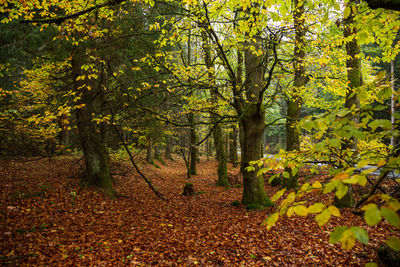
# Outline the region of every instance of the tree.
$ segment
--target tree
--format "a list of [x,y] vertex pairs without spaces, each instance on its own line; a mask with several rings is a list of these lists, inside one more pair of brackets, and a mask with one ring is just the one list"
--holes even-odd
[[[305,24],[304,3],[306,1],[300,0],[293,0],[293,17],[295,33],[294,58],[293,63],[294,76],[293,89],[288,97],[287,104],[286,139],[286,151],[300,151],[300,139],[298,127],[298,123],[300,116],[300,111],[302,103],[301,91],[308,81],[305,71],[305,49],[306,45],[305,40],[306,28]],[[283,179],[283,185],[287,188],[294,188],[297,186],[298,172],[293,172],[288,167],[285,172],[289,172],[289,176],[287,179]]]

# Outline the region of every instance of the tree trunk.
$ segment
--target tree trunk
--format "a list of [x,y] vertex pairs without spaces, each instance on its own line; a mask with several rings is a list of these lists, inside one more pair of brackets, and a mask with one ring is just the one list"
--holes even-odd
[[394,134],[395,126],[395,62],[393,59],[391,62],[391,87],[392,91],[391,98],[391,111],[390,109],[391,117],[391,122],[392,126],[391,128],[392,134],[391,138],[390,143],[393,148],[395,147],[395,138]]
[[238,156],[237,153],[238,153],[237,148],[238,144],[237,143],[238,132],[237,125],[233,125],[232,128],[232,130],[229,135],[229,149],[230,161],[233,162],[233,166],[236,167],[237,167]]
[[257,177],[257,173],[258,167],[254,165],[255,169],[250,171],[246,169],[251,161],[256,161],[260,159],[260,153],[261,141],[265,126],[265,112],[263,104],[263,96],[265,68],[263,64],[264,57],[255,54],[254,51],[262,50],[261,39],[259,33],[252,38],[245,42],[244,46],[246,78],[245,80],[246,96],[246,102],[243,109],[244,113],[240,116],[243,129],[243,145],[242,150],[243,178],[243,188],[242,203],[248,208],[261,209],[272,204],[265,192],[263,176]]
[[249,208],[260,209],[264,207],[271,206],[272,204],[265,192],[263,176],[257,177],[258,166],[256,164],[254,171],[249,171],[245,168],[249,166],[249,162],[259,160],[260,158],[260,150],[262,135],[264,128],[264,121],[265,111],[259,108],[260,106],[256,104],[248,104],[248,108],[247,111],[242,118],[243,134],[242,159],[243,169],[243,188],[242,203]]
[[216,156],[218,163],[218,178],[217,185],[222,186],[228,186],[227,165],[226,157],[225,153],[223,135],[224,135],[222,127],[218,124],[214,129],[213,136],[214,134],[214,140],[216,151]]
[[190,156],[189,154],[190,161],[190,165],[189,170],[191,175],[197,175],[197,166],[198,150],[196,146],[197,140],[197,138],[195,126],[194,116],[193,112],[188,114],[188,119],[190,127],[189,133],[190,135],[190,145],[189,150]]
[[[197,175],[197,163],[198,153],[196,145],[197,141],[196,131],[195,126],[195,116],[193,112],[189,112],[188,117],[188,121],[190,129],[189,130],[190,141],[189,142],[189,170],[188,170],[190,175]],[[187,64],[189,68],[191,65],[192,54],[191,41],[191,32],[189,31],[187,46]],[[191,83],[190,79],[188,83]],[[191,92],[190,96],[193,94]]]
[[161,153],[159,145],[158,144],[154,146],[154,158],[158,160],[161,159]]
[[150,164],[154,164],[153,158],[152,147],[152,143],[151,139],[149,139],[147,149],[146,157],[146,161]]
[[94,100],[97,95],[95,90],[88,91],[81,80],[77,81],[77,77],[81,75],[81,64],[80,60],[84,57],[79,53],[78,53],[73,55],[72,60],[72,71],[75,90],[81,93],[81,98],[80,103],[85,105],[81,108],[76,110],[76,118],[79,137],[84,156],[85,164],[86,168],[83,183],[87,185],[99,187],[105,190],[109,195],[113,195],[114,193],[109,167],[109,159],[107,145],[103,142],[101,134],[92,119],[92,114],[96,113],[96,110],[94,106]]
[[[301,93],[302,87],[306,86],[307,80],[305,73],[304,59],[305,60],[305,31],[304,23],[305,19],[304,14],[304,0],[293,0],[294,11],[293,12],[295,34],[294,57],[293,70],[294,68],[294,83],[293,90],[287,101],[287,110],[286,133],[286,151],[300,151],[300,138],[299,131],[297,130],[302,102]],[[283,186],[290,189],[297,187],[298,179],[298,171],[294,175],[289,167],[284,170],[289,173],[289,177],[283,179]]]
[[[357,32],[355,26],[353,25],[356,14],[353,9],[360,2],[357,0],[350,0],[348,4],[351,11],[350,15],[343,20],[344,24],[344,38],[347,39],[352,38],[346,44],[347,61],[346,59],[347,74],[349,83],[349,90],[346,92],[345,107],[349,109],[354,108],[360,108],[360,102],[357,93],[357,88],[361,86],[362,84],[361,59],[358,57],[360,53],[360,49],[358,45],[356,36]],[[336,196],[334,200],[334,205],[341,208],[348,207],[352,207],[354,203],[352,188],[350,184],[349,189],[344,197],[339,200]],[[346,140],[342,146],[342,150],[355,155],[357,148],[357,141],[354,137],[349,140]],[[359,117],[350,113],[349,117],[356,125],[359,121]]]
[[174,160],[172,156],[172,152],[171,149],[172,151],[171,144],[171,137],[168,136],[167,138],[165,150],[165,157],[168,159],[173,161]]
[[[221,125],[216,125],[213,132],[214,143],[216,150],[216,156],[218,163],[218,177],[217,184],[221,186],[228,186],[227,165],[226,156],[224,150],[224,146],[223,139],[222,135],[223,133]],[[208,42],[208,38],[206,32],[202,31],[201,33],[202,37],[202,44],[205,55],[205,63],[208,70],[208,81],[211,87],[215,87],[215,78],[212,71],[212,67],[211,51]],[[212,100],[215,104],[217,101],[217,96],[214,90],[216,90],[215,88],[211,88],[211,94]],[[211,119],[214,124],[217,123],[217,120],[214,114],[213,116],[212,114]]]

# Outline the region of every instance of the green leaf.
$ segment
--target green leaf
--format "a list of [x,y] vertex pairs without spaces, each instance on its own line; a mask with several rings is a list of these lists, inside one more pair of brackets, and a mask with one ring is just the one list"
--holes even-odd
[[319,202],[317,203],[316,203],[308,207],[308,212],[311,213],[319,213],[326,207],[324,203]]
[[295,213],[299,215],[300,216],[306,216],[308,215],[308,211],[306,207],[302,205],[298,205],[294,207],[294,209]]
[[339,139],[333,139],[329,140],[329,143],[331,147],[339,148],[341,147],[341,143]]
[[341,181],[332,181],[326,184],[324,189],[323,194],[326,194],[332,192],[340,182]]
[[350,16],[351,10],[349,6],[348,6],[344,9],[343,18],[345,19],[349,17]]
[[331,216],[330,210],[326,209],[325,210],[316,216],[316,218],[315,218],[319,226],[322,226],[328,222]]
[[359,162],[358,162],[357,166],[358,168],[362,168],[366,166],[367,164],[368,166],[369,160],[370,159],[365,159],[367,160],[362,160]]
[[358,227],[351,227],[350,229],[353,233],[354,237],[359,241],[364,244],[368,244],[369,242],[369,238],[367,233],[365,229]]
[[369,262],[365,264],[365,267],[378,267],[378,265],[374,262]]
[[346,226],[342,226],[334,229],[334,231],[330,233],[329,242],[331,244],[333,244],[339,242],[342,237],[343,232],[349,228]]
[[340,215],[340,210],[336,207],[331,205],[331,206],[328,207],[329,213],[330,211],[331,215],[338,217],[340,217],[341,213]]
[[343,198],[346,194],[348,190],[348,186],[344,185],[343,183],[339,183],[337,187],[337,190],[335,194],[339,199]]
[[365,221],[366,221],[368,225],[375,225],[379,223],[382,217],[381,213],[376,204],[368,204],[364,215]]
[[399,227],[400,225],[400,219],[398,215],[392,210],[384,207],[382,207],[381,210],[381,212],[386,220],[388,221],[388,223],[396,227]]
[[266,223],[267,221],[267,230],[270,230],[276,223],[279,217],[279,214],[278,213],[274,213],[268,217]]
[[347,230],[343,232],[342,237],[340,240],[341,244],[342,244],[342,248],[346,250],[349,250],[354,247],[355,243],[355,238],[353,232],[349,229],[347,229]]
[[285,193],[286,189],[287,188],[285,188],[281,190],[274,194],[274,195],[271,199],[272,202],[275,202],[276,201]]
[[387,241],[386,239],[386,244],[391,248],[396,251],[400,251],[400,239],[397,237],[394,236],[390,237]]

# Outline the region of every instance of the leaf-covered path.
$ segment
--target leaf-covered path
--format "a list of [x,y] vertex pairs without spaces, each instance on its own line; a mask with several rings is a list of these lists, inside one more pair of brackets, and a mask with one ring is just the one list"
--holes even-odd
[[[243,206],[235,207],[232,202],[240,199],[242,189],[234,187],[227,189],[215,186],[216,176],[216,162],[202,161],[198,167],[199,174],[191,179],[197,192],[194,196],[186,197],[180,194],[187,181],[183,162],[169,161],[159,169],[146,165],[141,166],[158,190],[168,198],[168,203],[158,199],[134,171],[126,164],[114,164],[113,170],[118,194],[125,196],[112,199],[92,189],[81,189],[78,184],[79,164],[75,158],[53,158],[36,161],[0,162],[1,191],[1,233],[0,248],[2,265],[81,265],[90,266],[155,265],[159,266],[188,265],[213,266],[238,266],[327,265],[357,265],[376,260],[376,249],[383,240],[394,232],[383,222],[374,227],[366,227],[371,238],[369,246],[358,243],[350,252],[343,251],[338,244],[332,245],[328,243],[328,231],[339,225],[364,225],[361,219],[345,210],[340,218],[336,218],[320,229],[311,215],[305,218],[296,216],[280,221],[269,233],[261,223],[273,209],[262,211],[246,211]],[[277,189],[267,186],[267,191],[271,196]],[[235,176],[239,170],[231,170],[231,176]]]

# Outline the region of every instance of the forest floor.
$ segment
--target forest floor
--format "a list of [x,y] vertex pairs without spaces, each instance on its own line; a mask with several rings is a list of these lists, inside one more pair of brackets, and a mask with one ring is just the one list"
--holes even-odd
[[[187,266],[237,266],[330,265],[340,266],[362,265],[371,261],[377,261],[377,249],[388,236],[400,234],[384,221],[373,227],[366,225],[362,218],[345,209],[340,218],[334,218],[323,227],[319,227],[312,216],[304,217],[294,216],[282,219],[269,231],[261,224],[275,208],[259,211],[248,211],[242,206],[233,206],[233,202],[241,198],[242,188],[237,187],[225,188],[216,186],[216,162],[202,160],[198,166],[198,174],[190,179],[197,193],[188,197],[181,194],[184,185],[188,182],[183,161],[167,161],[165,167],[160,163],[160,169],[150,165],[140,164],[141,169],[151,179],[153,184],[169,201],[159,200],[128,163],[116,162],[113,166],[116,191],[125,197],[110,198],[98,190],[79,187],[79,177],[83,163],[72,157],[57,157],[38,160],[0,161],[0,212],[1,218],[0,259],[1,265],[47,265],[120,266],[124,265],[145,266],[153,265],[162,266],[182,265]],[[369,245],[358,243],[351,251],[344,251],[339,244],[329,244],[329,231],[340,225],[358,225],[366,228],[370,237]],[[239,182],[238,169],[229,168],[230,176],[234,183]],[[279,188],[266,185],[266,190],[271,197]],[[306,199],[310,204],[316,199]]]

